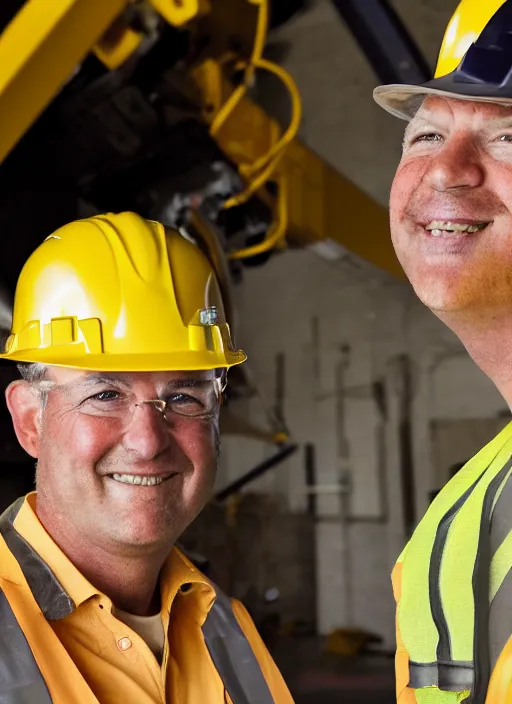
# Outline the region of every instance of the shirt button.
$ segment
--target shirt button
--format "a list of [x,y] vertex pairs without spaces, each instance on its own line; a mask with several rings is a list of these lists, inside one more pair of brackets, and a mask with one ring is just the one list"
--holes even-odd
[[117,641],[117,645],[119,649],[119,650],[124,651],[130,648],[132,645],[131,639],[127,637],[123,637]]

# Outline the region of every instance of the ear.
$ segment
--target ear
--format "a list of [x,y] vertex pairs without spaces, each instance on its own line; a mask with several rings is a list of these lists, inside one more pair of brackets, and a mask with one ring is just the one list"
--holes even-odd
[[18,440],[23,449],[31,456],[37,459],[39,454],[39,440],[41,405],[41,400],[29,383],[23,380],[18,380],[9,384],[5,392],[6,404],[11,415],[15,432]]

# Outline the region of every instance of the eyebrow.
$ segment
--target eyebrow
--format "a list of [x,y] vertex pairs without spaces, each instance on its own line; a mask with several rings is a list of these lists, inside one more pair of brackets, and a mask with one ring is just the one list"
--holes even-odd
[[[110,384],[123,387],[128,389],[131,388],[131,384],[123,379],[119,377],[112,375],[100,373],[101,374],[93,374],[86,376],[78,385],[86,387],[93,386],[99,384]],[[206,379],[188,378],[184,377],[168,381],[164,386],[164,390],[169,390],[185,388],[202,387],[209,385],[214,380],[210,378]]]
[[486,126],[491,125],[495,128],[497,127],[503,129],[507,129],[512,127],[512,115],[504,117],[495,119],[491,119],[486,121]]
[[187,388],[191,388],[195,387],[197,388],[204,387],[210,385],[213,379],[203,379],[183,378],[169,381],[164,387],[165,390]]
[[88,375],[82,380],[79,383],[80,386],[91,386],[102,383],[108,384],[112,384],[128,388],[130,384],[119,377],[112,375],[101,373],[96,373]]
[[408,123],[404,131],[404,142],[409,138],[410,134],[418,129],[424,128],[428,127],[434,129],[440,129],[440,126],[436,126],[432,120],[427,119],[423,117],[416,117]]
[[[404,142],[409,138],[410,134],[418,129],[428,129],[437,130],[446,129],[446,126],[443,125],[436,121],[434,115],[427,113],[426,116],[422,116],[416,117],[408,123],[404,131]],[[488,118],[487,118],[485,122],[484,130],[507,129],[512,129],[512,114]]]

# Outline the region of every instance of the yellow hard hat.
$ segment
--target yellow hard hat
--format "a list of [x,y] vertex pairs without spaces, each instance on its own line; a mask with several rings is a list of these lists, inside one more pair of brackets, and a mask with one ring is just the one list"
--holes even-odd
[[462,0],[448,25],[440,51],[434,79],[422,85],[392,84],[377,87],[374,92],[375,101],[387,111],[405,120],[411,120],[426,95],[438,95],[458,99],[512,105],[512,0]]
[[11,334],[0,358],[101,371],[119,371],[205,370],[230,367],[246,360],[244,351],[234,351],[215,274],[206,257],[194,244],[175,231],[166,230],[160,223],[145,220],[133,213],[99,215],[65,225],[44,241],[31,255],[20,274],[16,290]]

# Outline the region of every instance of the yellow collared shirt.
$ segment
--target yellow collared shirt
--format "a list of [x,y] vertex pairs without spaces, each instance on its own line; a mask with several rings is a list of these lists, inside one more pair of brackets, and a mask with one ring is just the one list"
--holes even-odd
[[[112,602],[86,579],[52,540],[36,516],[36,493],[27,496],[14,521],[14,528],[31,546],[51,569],[77,607],[71,614],[50,624],[97,700],[103,704],[164,704],[169,701],[175,704],[223,704],[230,701],[208,652],[201,629],[214,598],[214,591],[208,580],[177,549],[173,550],[162,571],[161,582],[162,621],[166,638],[161,666],[144,640],[134,631],[114,616]],[[275,700],[276,704],[294,704],[291,695],[244,607],[238,601],[232,601],[234,612],[252,648]]]

